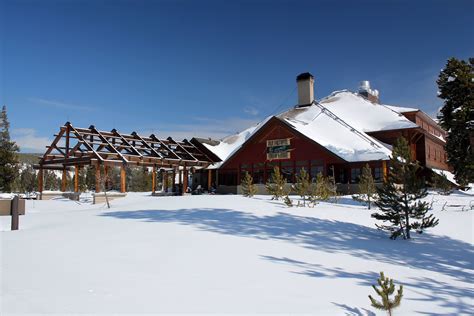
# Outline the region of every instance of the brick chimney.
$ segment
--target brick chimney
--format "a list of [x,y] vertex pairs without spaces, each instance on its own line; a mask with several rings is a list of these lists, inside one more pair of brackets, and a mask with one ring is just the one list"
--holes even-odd
[[364,97],[370,101],[375,103],[379,103],[379,91],[375,89],[371,89],[370,86],[370,82],[366,80],[365,81],[361,81],[358,92],[359,94],[360,95]]
[[298,102],[297,107],[301,107],[308,106],[312,104],[314,100],[314,76],[308,72],[302,73],[298,75],[296,79],[297,83],[298,91]]

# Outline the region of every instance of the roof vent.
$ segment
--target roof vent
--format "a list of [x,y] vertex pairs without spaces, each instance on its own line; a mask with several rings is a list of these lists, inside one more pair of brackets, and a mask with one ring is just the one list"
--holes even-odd
[[370,84],[370,82],[366,80],[360,82],[359,91],[359,95],[363,96],[372,102],[379,103],[379,91],[375,89],[371,89]]

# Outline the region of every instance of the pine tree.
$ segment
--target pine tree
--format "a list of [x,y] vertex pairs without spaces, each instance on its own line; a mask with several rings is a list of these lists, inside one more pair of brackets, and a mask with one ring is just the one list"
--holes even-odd
[[306,200],[310,193],[311,184],[310,180],[309,175],[306,170],[302,168],[297,176],[296,182],[297,180],[297,182],[294,187],[297,194],[301,196],[303,200],[303,207],[307,206],[306,205]]
[[327,184],[327,179],[321,174],[323,173],[318,173],[316,180],[314,183],[312,183],[310,191],[311,191],[309,198],[311,202],[315,203],[318,201],[326,201],[329,199],[330,195]]
[[0,192],[10,192],[13,184],[18,174],[18,161],[17,152],[19,151],[19,147],[10,138],[9,129],[10,125],[7,116],[6,110],[6,106],[3,106],[2,110],[0,113]]
[[465,185],[474,181],[474,58],[470,58],[469,61],[459,60],[455,58],[450,58],[447,62],[446,67],[441,71],[437,82],[439,90],[439,98],[444,99],[444,104],[440,111],[439,118],[440,124],[448,133],[445,146],[447,154],[448,162],[454,169],[455,178],[458,183]]
[[375,224],[379,229],[391,232],[391,239],[395,239],[401,235],[406,239],[410,239],[410,230],[414,229],[420,234],[424,229],[436,226],[439,221],[431,215],[427,216],[430,204],[419,200],[427,196],[427,191],[423,180],[418,177],[417,172],[420,168],[419,163],[411,160],[411,152],[407,141],[403,138],[399,138],[394,145],[390,165],[388,178],[382,187],[377,189],[379,198],[375,203],[381,210],[377,213],[373,213],[371,217],[384,222],[388,222],[391,224]]
[[385,277],[383,272],[380,272],[380,277],[376,280],[381,289],[379,289],[374,285],[372,286],[375,291],[381,298],[381,303],[375,299],[370,295],[368,296],[371,302],[371,306],[372,306],[378,309],[387,311],[389,316],[393,315],[392,314],[392,310],[400,305],[403,294],[403,287],[401,284],[393,300],[389,297],[395,292],[395,286],[392,279]]
[[256,194],[257,190],[256,186],[253,183],[253,177],[247,172],[246,171],[244,177],[241,182],[243,196],[250,197],[252,197]]
[[433,173],[432,180],[431,184],[433,188],[439,192],[439,194],[445,195],[449,195],[451,192],[453,186],[447,178],[446,174],[442,173],[441,175]]
[[376,194],[376,189],[373,177],[371,171],[371,169],[367,163],[363,168],[362,172],[358,186],[359,194],[353,196],[353,199],[366,204],[369,210],[371,209],[371,203],[375,200]]
[[267,182],[265,186],[268,192],[268,193],[272,195],[272,200],[277,200],[281,198],[286,195],[287,195],[287,193],[285,189],[286,180],[280,172],[279,166],[275,166],[273,170],[273,173],[270,180]]
[[57,176],[56,175],[54,171],[52,171],[44,170],[43,179],[44,185],[44,189],[46,190],[50,190],[55,191],[60,189],[61,183],[61,179]]
[[338,200],[337,186],[336,182],[334,166],[331,166],[332,176],[328,176],[326,179],[326,184],[329,195],[329,196],[333,198],[335,203],[337,204]]
[[21,172],[20,177],[20,191],[27,193],[34,192],[37,188],[37,178],[36,174],[31,165],[27,165]]

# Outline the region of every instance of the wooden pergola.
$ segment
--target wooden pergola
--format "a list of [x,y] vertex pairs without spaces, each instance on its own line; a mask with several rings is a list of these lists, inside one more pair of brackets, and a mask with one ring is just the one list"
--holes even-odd
[[130,134],[123,134],[114,129],[110,131],[99,131],[92,125],[88,128],[75,127],[68,121],[55,136],[51,145],[47,147],[46,151],[35,168],[39,170],[38,181],[39,191],[43,192],[43,170],[62,170],[62,181],[61,190],[66,192],[67,180],[67,172],[73,168],[75,172],[74,191],[79,192],[78,176],[80,168],[87,166],[94,166],[96,178],[96,192],[100,192],[101,185],[101,167],[103,167],[106,179],[108,167],[119,166],[121,169],[120,175],[121,181],[121,192],[126,192],[126,166],[139,166],[152,167],[152,191],[156,192],[156,170],[172,169],[173,175],[179,171],[179,182],[184,187],[183,194],[188,185],[188,173],[191,168],[199,167],[204,168],[216,162],[216,157],[211,158],[200,149],[187,140],[177,141],[169,137],[165,139],[159,139],[153,134],[147,137],[141,136],[134,132]]

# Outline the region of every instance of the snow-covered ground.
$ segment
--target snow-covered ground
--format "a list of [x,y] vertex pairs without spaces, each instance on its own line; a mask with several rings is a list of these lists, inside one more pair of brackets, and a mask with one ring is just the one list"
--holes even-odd
[[93,314],[188,313],[267,313],[327,315],[385,315],[371,308],[367,296],[373,293],[371,287],[380,271],[404,285],[405,295],[397,314],[457,315],[474,313],[473,211],[460,211],[474,201],[474,196],[459,192],[448,197],[433,195],[427,199],[434,202],[434,212],[441,224],[422,235],[415,235],[412,241],[390,240],[386,233],[376,230],[369,211],[345,196],[338,204],[322,203],[313,208],[288,208],[266,196],[251,198],[230,195],[171,197],[152,197],[144,193],[131,193],[125,198],[112,201],[112,209],[68,200],[27,201],[27,215],[20,217],[20,231],[9,232],[10,217],[0,217],[1,294],[0,315],[20,313],[62,314],[81,313]]

